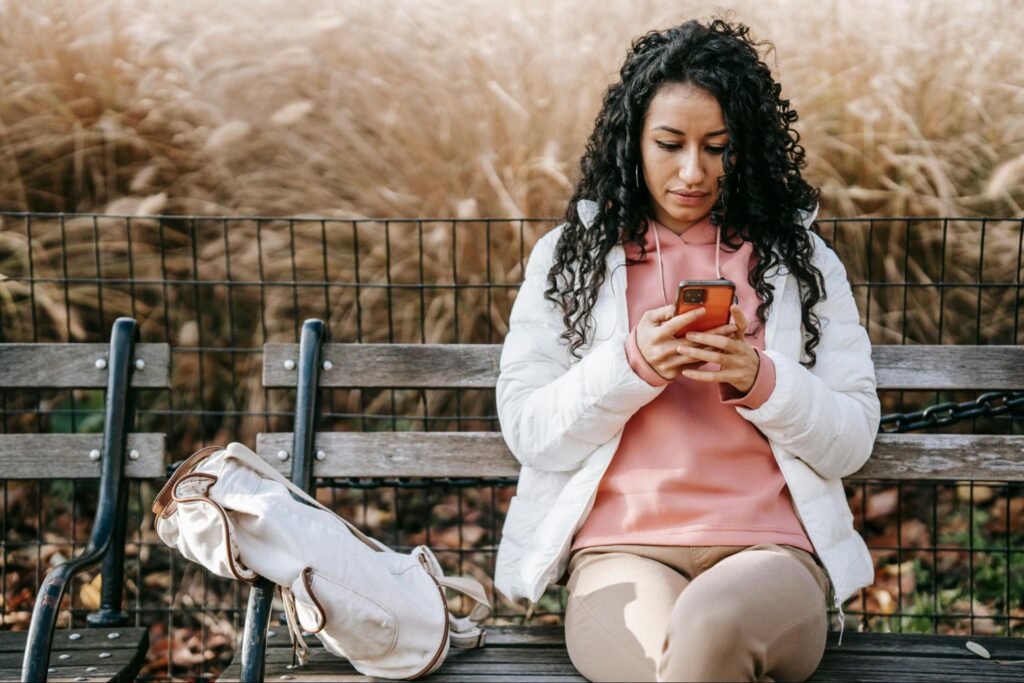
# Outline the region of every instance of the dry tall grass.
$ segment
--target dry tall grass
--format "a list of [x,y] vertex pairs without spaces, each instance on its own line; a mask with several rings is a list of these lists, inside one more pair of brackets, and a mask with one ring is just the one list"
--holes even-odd
[[[0,2],[0,209],[340,216],[543,216],[560,214],[603,89],[614,76],[630,40],[647,30],[715,13],[715,5],[690,1],[592,2],[569,0],[553,3],[484,0],[396,2],[294,0],[259,3],[135,0],[34,0]],[[830,215],[1021,215],[1024,199],[1024,79],[1019,49],[1024,12],[1015,0],[919,2],[790,0],[782,3],[738,0],[728,7],[778,48],[770,62],[803,119],[800,128],[809,153],[809,177],[823,188]]]

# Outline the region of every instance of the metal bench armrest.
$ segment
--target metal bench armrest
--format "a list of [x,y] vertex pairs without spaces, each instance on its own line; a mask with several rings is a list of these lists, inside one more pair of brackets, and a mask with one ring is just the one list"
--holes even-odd
[[[49,571],[39,588],[30,623],[22,668],[22,681],[45,681],[56,622],[65,588],[72,577],[104,561],[104,578],[100,614],[91,623],[102,623],[112,621],[110,613],[119,610],[121,598],[124,536],[127,501],[127,485],[124,475],[126,435],[133,418],[134,402],[128,390],[132,368],[132,351],[137,329],[136,322],[130,318],[120,318],[113,324],[108,381],[105,399],[105,415],[98,508],[89,541],[81,555]],[[119,543],[122,551],[107,553]]]

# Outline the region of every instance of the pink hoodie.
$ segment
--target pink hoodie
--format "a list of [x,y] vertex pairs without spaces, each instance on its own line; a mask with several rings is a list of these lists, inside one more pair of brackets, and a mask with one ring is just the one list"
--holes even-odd
[[[600,482],[594,506],[574,540],[570,550],[596,545],[619,544],[671,545],[751,545],[761,543],[784,543],[814,552],[794,510],[789,491],[765,436],[735,411],[736,404],[756,409],[774,391],[775,366],[763,352],[763,327],[757,321],[756,310],[761,300],[748,282],[748,273],[757,260],[749,242],[734,251],[717,250],[718,232],[707,218],[680,235],[652,220],[646,236],[648,256],[644,262],[627,266],[627,306],[631,331],[626,350],[631,366],[648,384],[669,386],[655,399],[633,415],[626,424],[618,450]],[[744,396],[729,385],[704,384],[681,376],[671,383],[659,376],[645,360],[636,343],[636,324],[645,311],[673,302],[681,279],[715,279],[720,276],[734,281],[740,305],[752,326],[747,341],[758,350],[761,365],[753,388]],[[626,246],[627,259],[639,259],[639,247]],[[652,250],[658,253],[658,264],[649,257]]]

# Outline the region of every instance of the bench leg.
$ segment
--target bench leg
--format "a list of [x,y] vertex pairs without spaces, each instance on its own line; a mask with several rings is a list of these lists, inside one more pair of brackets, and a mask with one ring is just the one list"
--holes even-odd
[[242,642],[240,681],[244,683],[256,683],[262,681],[263,677],[267,634],[274,592],[276,588],[275,584],[267,579],[261,577],[250,589]]
[[110,627],[127,625],[129,621],[128,613],[122,609],[123,584],[124,580],[124,556],[127,516],[128,482],[122,482],[122,487],[118,493],[117,510],[111,535],[110,545],[102,562],[101,602],[99,611],[90,613],[86,617],[88,625],[95,627]]

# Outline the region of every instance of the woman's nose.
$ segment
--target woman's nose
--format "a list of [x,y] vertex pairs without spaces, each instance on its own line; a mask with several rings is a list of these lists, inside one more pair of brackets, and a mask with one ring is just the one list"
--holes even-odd
[[698,186],[704,179],[704,174],[698,153],[687,153],[682,156],[678,173],[678,177],[689,186]]

